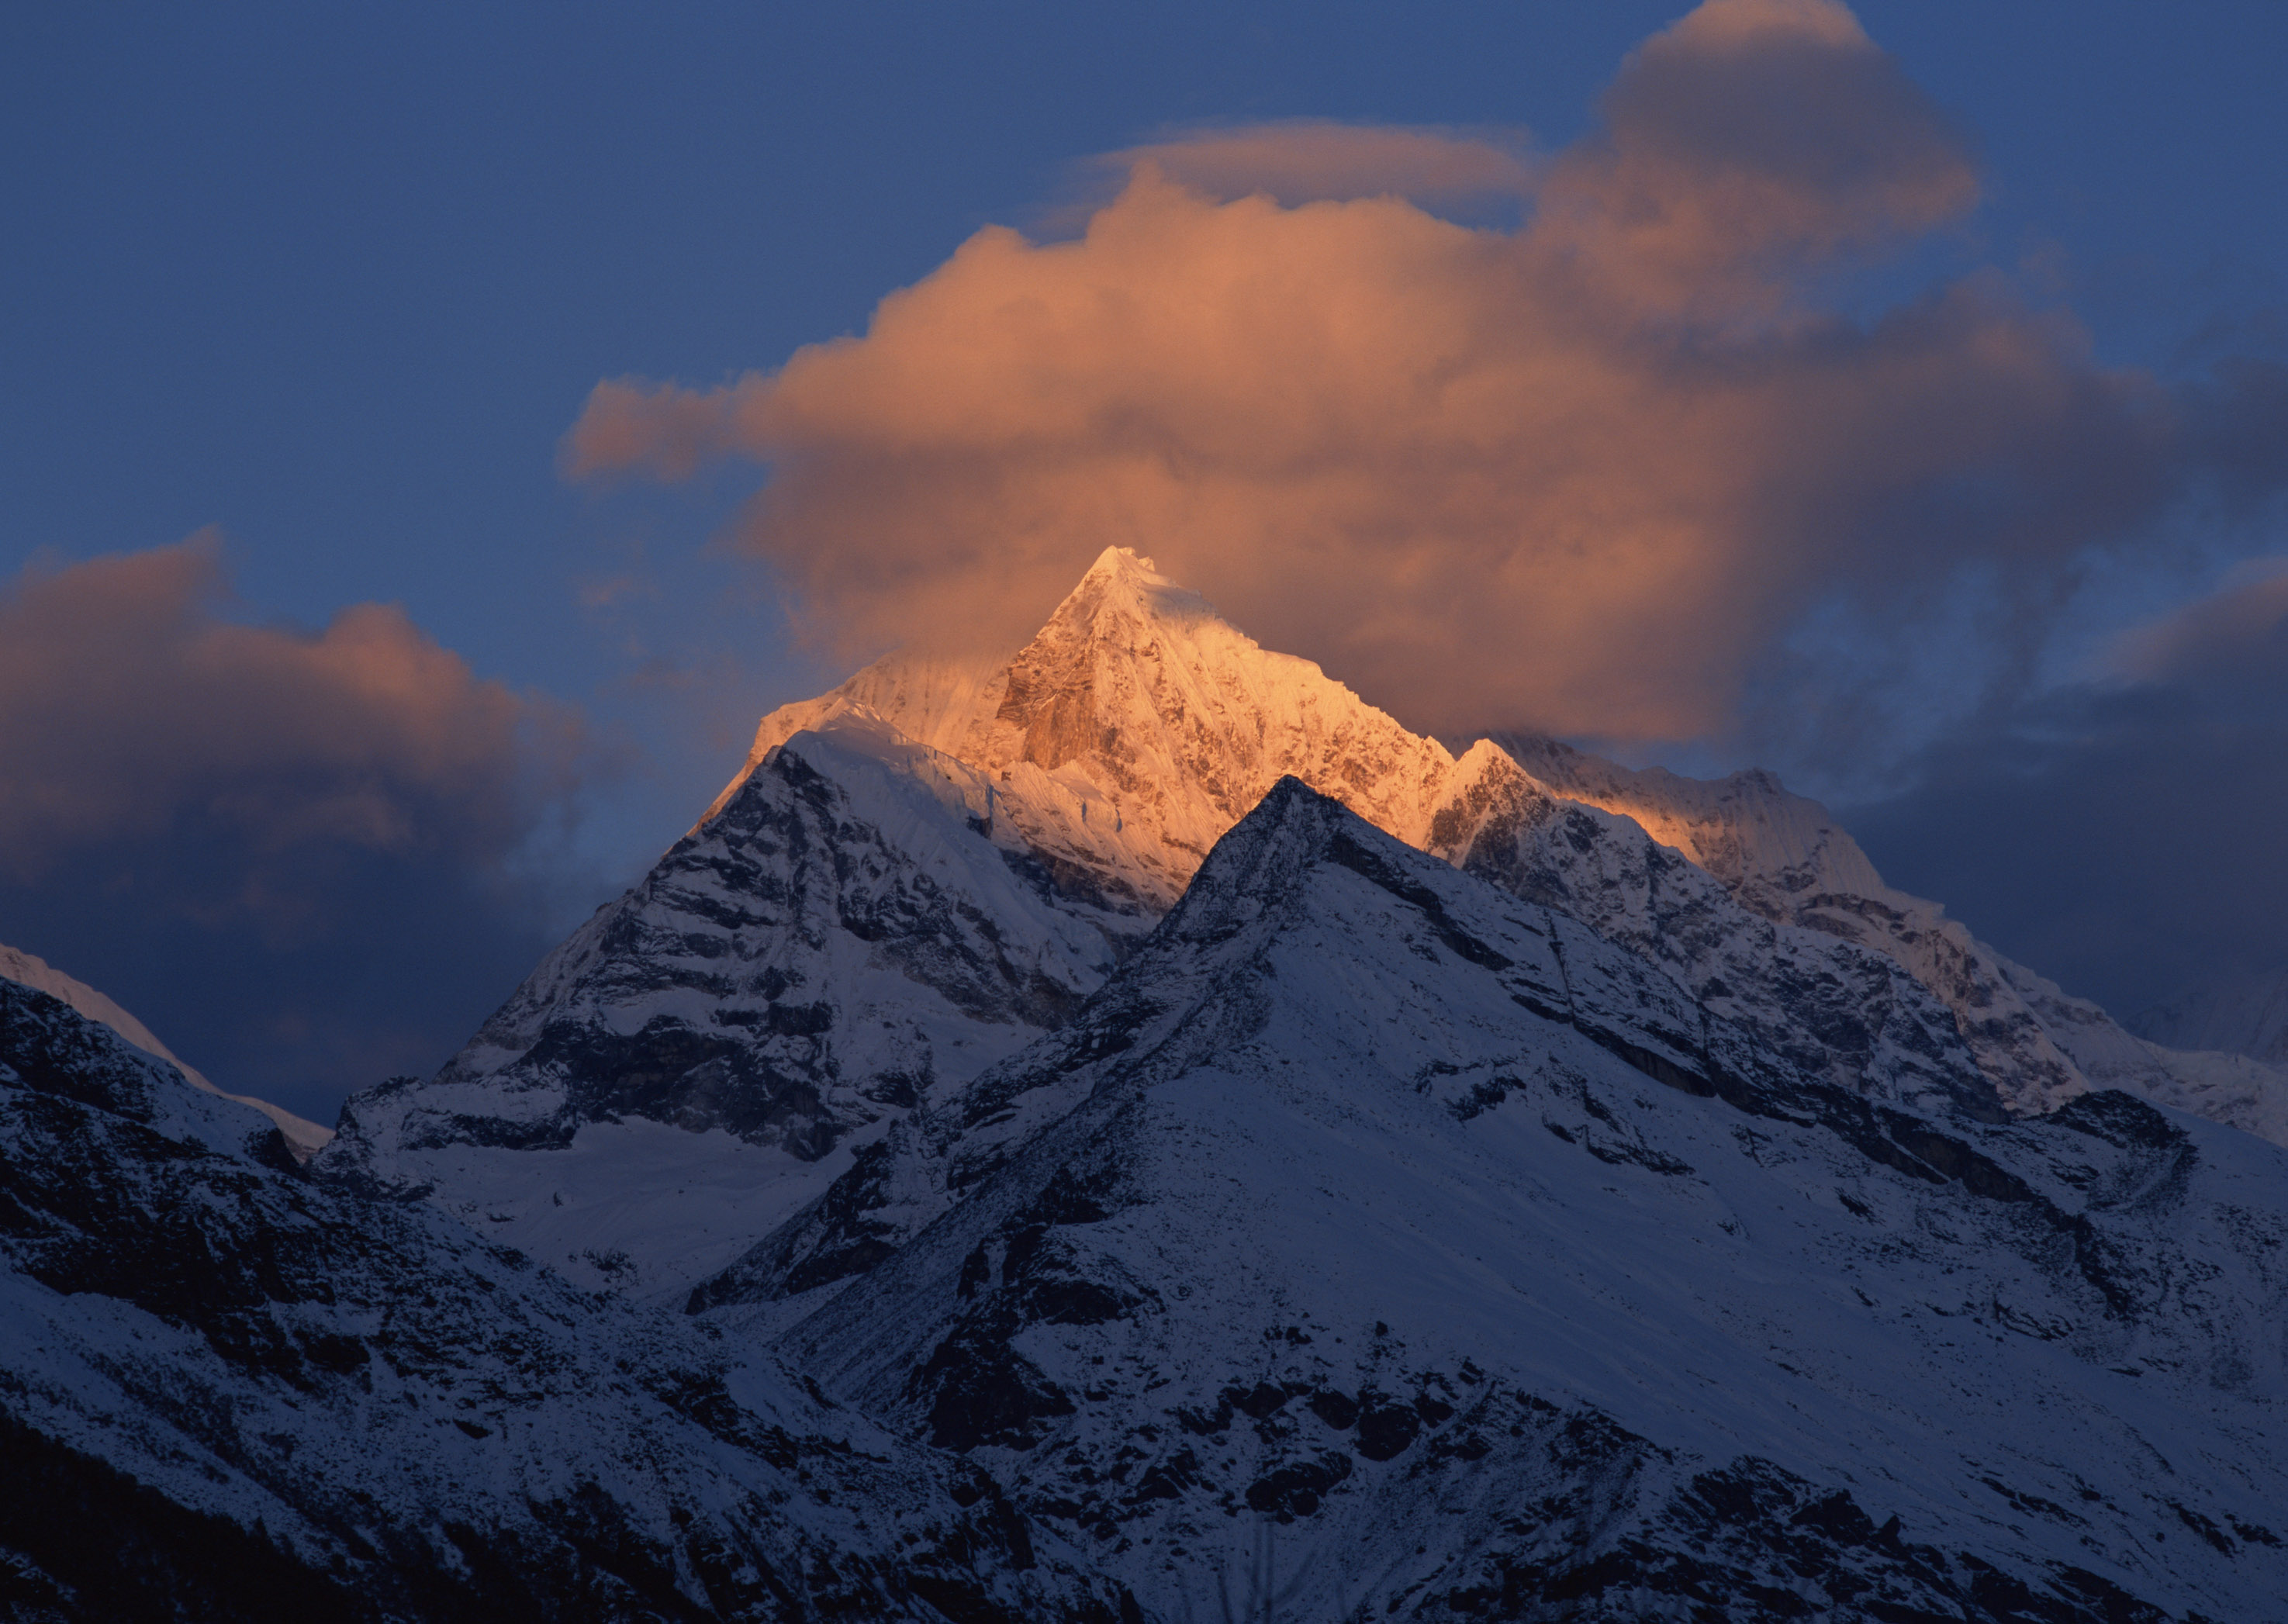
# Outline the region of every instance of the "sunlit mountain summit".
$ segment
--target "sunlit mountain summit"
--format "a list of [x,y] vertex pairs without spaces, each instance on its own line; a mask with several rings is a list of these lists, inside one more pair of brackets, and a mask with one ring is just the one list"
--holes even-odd
[[1711,783],[1623,769],[1536,737],[1480,741],[1460,755],[1410,731],[1306,661],[1264,649],[1125,548],[1106,550],[1035,637],[1013,656],[970,660],[889,655],[822,696],[767,715],[742,771],[644,883],[575,933],[434,1080],[398,1082],[353,1101],[327,1168],[376,1189],[423,1190],[496,1233],[594,1283],[672,1295],[734,1256],[933,1089],[966,1081],[1061,1023],[1180,895],[1210,848],[1283,777],[1293,776],[1394,836],[1522,897],[1555,905],[1662,969],[1680,988],[1864,1093],[1910,1094],[1974,1076],[2010,1113],[2047,1111],[2094,1086],[2117,1088],[2268,1136],[2288,1138],[2288,1082],[2252,1061],[2160,1051],[1974,939],[1935,905],[1895,892],[1826,812],[1756,772]]
[[[1132,551],[1108,550],[1023,648],[990,659],[894,655],[763,721],[741,772],[639,885],[581,926],[440,1073],[360,1094],[305,1173],[250,1113],[220,1140],[178,1074],[122,1057],[67,1006],[30,994],[6,1030],[18,1327],[6,1378],[42,1395],[30,1430],[54,1479],[111,1507],[122,1473],[218,1527],[281,1529],[282,1573],[383,1597],[377,1616],[422,1618],[420,1594],[489,1605],[488,1573],[542,1574],[583,1618],[1199,1619],[2242,1620],[2286,1595],[2288,1094],[2273,1067],[2148,1045],[1882,879],[1824,811],[1753,772],[1710,784],[1621,768],[1533,736],[1481,739],[1458,754],[1404,727],[1306,661],[1264,649]],[[121,1262],[75,1295],[58,1257],[163,1256],[148,1197],[91,1209],[54,1171],[67,1153],[116,1187],[163,1192],[237,1294],[221,1317]],[[20,1564],[58,1596],[86,1580],[52,1537]],[[153,1346],[196,1362],[197,1409],[171,1406]],[[183,1564],[200,1522],[177,1520],[155,1571]]]

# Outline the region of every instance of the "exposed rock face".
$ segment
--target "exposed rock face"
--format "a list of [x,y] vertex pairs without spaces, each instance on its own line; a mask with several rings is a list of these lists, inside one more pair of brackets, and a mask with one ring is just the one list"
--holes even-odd
[[[1227,836],[1177,908],[1069,1027],[912,1117],[888,1141],[892,1194],[936,1193],[887,1256],[783,1335],[778,1345],[838,1398],[989,1467],[1037,1517],[1092,1538],[1105,1569],[1172,1617],[1258,1585],[1286,1617],[1724,1618],[2141,1619],[2260,1617],[2288,1584],[2277,1321],[2288,1301],[2288,1153],[2109,1092],[2017,1123],[1928,1096],[1890,1105],[1802,1069],[1555,910],[1529,906],[1411,850],[1291,782]],[[862,1168],[788,1232],[815,1237],[866,1204]],[[738,1324],[736,1279],[707,1301]]]
[[[846,713],[780,748],[713,818],[671,850],[642,884],[575,933],[434,1080],[401,1081],[359,1096],[345,1111],[341,1140],[319,1164],[322,1176],[364,1192],[431,1195],[508,1240],[599,1284],[673,1291],[822,1188],[861,1142],[941,1081],[962,1082],[1062,1019],[1100,981],[1126,923],[1059,899],[1042,868],[995,820],[996,796],[979,772],[898,737],[880,721]],[[694,1211],[694,1184],[712,1189],[712,1209]],[[660,1177],[631,1180],[630,1159]]]
[[1116,1592],[1075,1579],[1052,1533],[1038,1541],[984,1476],[823,1406],[773,1363],[738,1357],[703,1328],[586,1295],[424,1206],[366,1202],[311,1184],[258,1114],[209,1096],[48,995],[0,981],[0,1613],[23,1619],[532,1620],[1065,1619],[1108,1623],[1121,1616]]

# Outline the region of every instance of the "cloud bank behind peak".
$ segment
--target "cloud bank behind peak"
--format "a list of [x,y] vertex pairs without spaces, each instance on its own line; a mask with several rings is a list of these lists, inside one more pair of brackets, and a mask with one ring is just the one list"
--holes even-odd
[[[624,378],[598,385],[566,442],[572,475],[682,478],[723,457],[767,464],[770,479],[736,527],[735,543],[774,566],[811,634],[852,658],[894,643],[1007,644],[1025,635],[1106,544],[1143,549],[1267,643],[1308,655],[1416,726],[1451,734],[1517,725],[1612,740],[1688,739],[1723,733],[1792,628],[1823,604],[1934,597],[1965,569],[2046,576],[2147,524],[2192,478],[2177,398],[2148,376],[2099,365],[2079,325],[1980,269],[1870,317],[1834,303],[1835,276],[1965,220],[1981,192],[1969,143],[1832,0],[1710,0],[1626,59],[1587,137],[1537,157],[1510,139],[1307,123],[1202,131],[1116,154],[1125,182],[1069,242],[982,229],[927,278],[882,300],[865,335],[802,348],[782,367],[706,390]],[[1474,228],[1438,213],[1442,199],[1508,190],[1523,206],[1514,229]]]

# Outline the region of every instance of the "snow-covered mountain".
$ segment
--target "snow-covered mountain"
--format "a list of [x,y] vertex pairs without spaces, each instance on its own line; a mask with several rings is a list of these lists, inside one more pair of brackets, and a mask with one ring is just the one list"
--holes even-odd
[[798,735],[738,784],[715,815],[673,847],[640,886],[597,915],[556,951],[435,1079],[394,1081],[350,1101],[321,1172],[361,1192],[429,1194],[490,1234],[590,1283],[677,1296],[824,1186],[859,1146],[933,1088],[964,1081],[1058,1023],[1098,984],[1136,921],[1058,897],[1045,870],[997,815],[1000,801],[983,773],[909,741],[866,712],[840,712]]
[[2288,973],[2233,975],[2140,1011],[2129,1022],[2141,1037],[2173,1049],[2241,1055],[2271,1066],[2288,1066]]
[[[1979,941],[1939,905],[1887,887],[1860,848],[1817,803],[1787,793],[1769,773],[1752,771],[1712,782],[1685,779],[1659,769],[1634,772],[1545,739],[1503,734],[1501,747],[1555,795],[1626,816],[1723,883],[1741,905],[1761,916],[1868,947],[1897,961],[1948,1006],[1986,1073],[2013,1098],[2055,1102],[2089,1087],[2119,1089],[2288,1144],[2288,1067],[2271,1065],[2260,1047],[2221,1041],[2197,1022],[2139,1022],[2145,1036],[2135,1036],[2101,1009]],[[2249,1064],[2217,1049],[2254,1057]]]
[[[2280,1324],[2288,1296],[2288,1152],[2108,1091],[2022,1122],[1930,1095],[1893,1105],[1796,1066],[1612,943],[1408,848],[1291,780],[1226,838],[1161,928],[1064,1030],[920,1111],[787,1232],[814,1264],[867,1238],[866,1219],[909,1216],[897,1246],[781,1335],[776,1344],[838,1399],[987,1466],[1035,1516],[1094,1544],[1100,1564],[1164,1616],[1195,1616],[1255,1584],[1287,1618],[2266,1619],[2288,1590]],[[701,1295],[710,1318],[764,1330],[775,1245]]]
[[[1132,553],[1108,551],[1028,646],[1000,661],[889,660],[763,721],[749,764],[642,883],[575,932],[441,1073],[362,1093],[306,1169],[262,1120],[29,986],[0,984],[0,1418],[18,1473],[0,1475],[0,1611],[79,1620],[165,1590],[188,1615],[661,1619],[1672,1619],[2180,1624],[2270,1620],[2288,1580],[2288,1150],[2281,1073],[2250,1058],[2162,1050],[1981,945],[1934,905],[1893,891],[1824,811],[1756,773],[1709,784],[1626,770],[1524,736],[1448,748],[1413,734],[1307,662],[1261,649]],[[144,1557],[110,1563],[87,1528],[135,1529]]]
[[773,1362],[742,1356],[707,1327],[589,1295],[422,1204],[374,1202],[330,1191],[303,1177],[277,1133],[42,992],[0,981],[0,1617],[44,1620],[987,1619],[1109,1623],[1134,1614],[1110,1587],[1078,1574],[1053,1531],[1036,1533],[983,1473],[822,1403]]
[[36,989],[62,1001],[83,1016],[106,1026],[139,1050],[170,1064],[197,1088],[259,1112],[277,1127],[292,1155],[306,1161],[333,1137],[332,1130],[309,1121],[263,1099],[224,1091],[171,1052],[143,1023],[106,994],[46,963],[43,959],[0,944],[0,978]]
[[2288,1142],[2288,1073],[2156,1049],[1979,943],[1935,905],[1891,891],[1826,812],[1757,772],[1712,783],[1625,770],[1528,736],[1480,741],[1457,759],[1300,660],[1264,650],[1129,551],[1108,549],[1026,648],[999,662],[886,658],[827,694],[765,717],[743,770],[640,887],[576,932],[435,1079],[398,1081],[354,1100],[320,1170],[367,1191],[418,1192],[585,1281],[673,1302],[812,1199],[933,1089],[961,1083],[1059,1024],[1186,886],[1205,851],[1281,777],[1292,774],[1395,836],[1575,918],[1657,965],[1680,989],[1807,1067],[1885,1099],[1971,1087],[2005,1113],[2045,1113],[2093,1087],[2117,1088]]
[[[1488,769],[1483,746],[1456,758],[1436,741],[1415,735],[1306,661],[1265,651],[1129,551],[1108,549],[1029,647],[1005,664],[887,659],[820,699],[774,711],[759,726],[748,771],[801,727],[858,709],[988,773],[1006,798],[1008,817],[1045,860],[1100,896],[1161,908],[1180,891],[1203,852],[1283,773],[1291,772],[1399,838],[1465,862],[1468,854],[1433,832],[1441,813],[1476,792]],[[1872,951],[1895,963],[1943,1005],[1984,1073],[2013,1110],[2043,1111],[2093,1086],[2119,1088],[2288,1143],[2288,1075],[2159,1050],[2126,1032],[2104,1012],[1978,941],[1937,904],[1894,891],[1824,809],[1756,771],[1711,782],[1623,768],[1543,738],[1507,733],[1488,741],[1548,797],[1617,813],[1717,881],[1744,914]],[[1824,973],[1847,985],[1868,979],[1860,955],[1815,970],[1802,963],[1827,950],[1797,938],[1791,994]],[[1736,915],[1696,927],[1742,937],[1735,967],[1768,953],[1758,926]],[[1616,899],[1589,886],[1568,904],[1618,926]],[[1680,922],[1675,911],[1640,921],[1639,947],[1672,936]]]

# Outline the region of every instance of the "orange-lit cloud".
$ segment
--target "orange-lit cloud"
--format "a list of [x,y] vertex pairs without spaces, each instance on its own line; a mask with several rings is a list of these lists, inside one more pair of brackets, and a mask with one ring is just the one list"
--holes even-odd
[[462,660],[421,634],[395,606],[360,604],[317,634],[227,622],[213,613],[224,584],[216,543],[203,535],[182,544],[27,574],[0,590],[0,878],[28,883],[78,852],[113,854],[198,824],[245,855],[236,889],[260,907],[264,856],[322,845],[448,862],[497,857],[529,824],[526,751],[534,725],[561,737],[566,722],[497,684],[475,680]]
[[[1820,275],[1963,218],[1979,194],[1965,142],[1833,0],[1711,0],[1627,59],[1590,138],[1533,163],[1498,141],[1297,124],[1214,133],[1127,154],[1127,183],[1072,242],[983,229],[924,281],[884,299],[865,335],[801,349],[782,368],[707,391],[624,380],[599,384],[566,445],[572,474],[680,477],[727,455],[771,467],[738,538],[776,567],[809,624],[854,655],[900,640],[1010,644],[1033,628],[1102,546],[1137,546],[1267,644],[1309,655],[1412,724],[1455,733],[1494,725],[1637,738],[1693,736],[1722,726],[1756,665],[1808,608],[1840,592],[1932,584],[1966,563],[2053,565],[2147,513],[2168,489],[2169,403],[2147,380],[2097,367],[2073,322],[2026,308],[1997,277],[1972,276],[1871,321],[1848,320],[1819,303]],[[1442,197],[1511,186],[1527,200],[1515,231],[1472,229],[1434,212]]]

